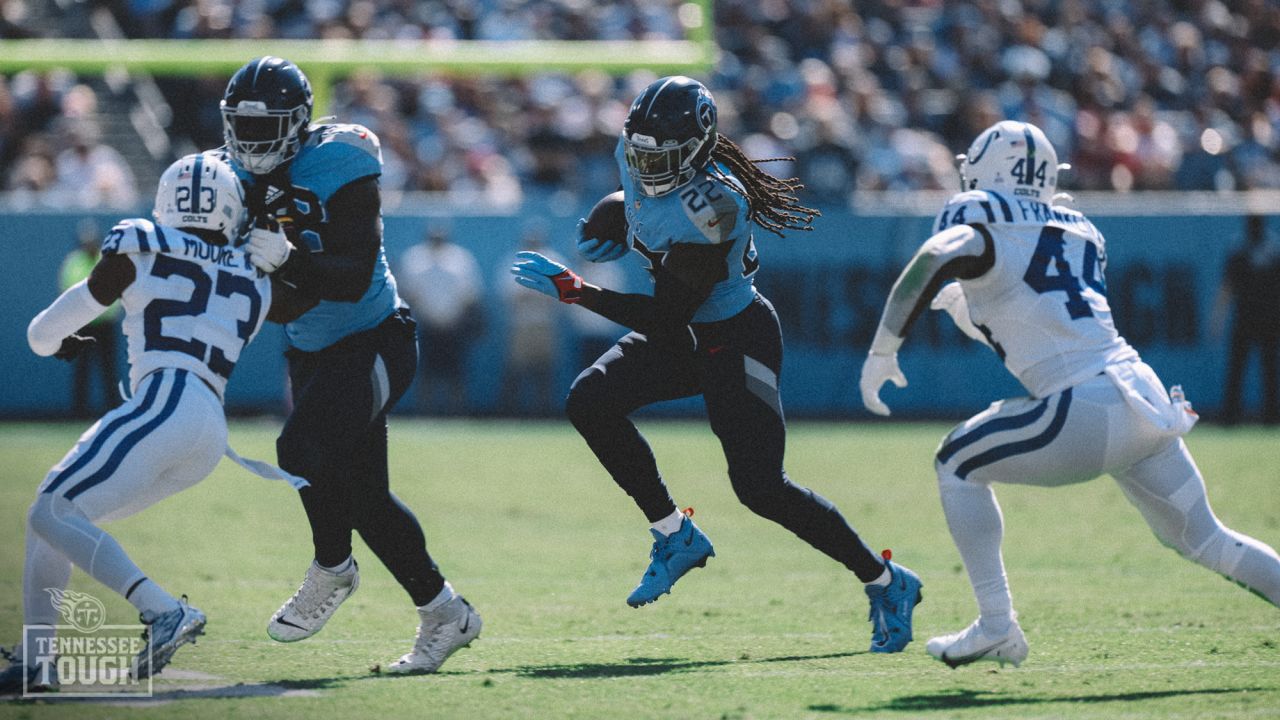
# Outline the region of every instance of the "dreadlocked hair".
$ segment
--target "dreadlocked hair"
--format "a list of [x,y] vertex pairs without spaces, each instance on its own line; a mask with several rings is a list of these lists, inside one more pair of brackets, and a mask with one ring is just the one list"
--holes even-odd
[[711,154],[711,159],[721,163],[731,171],[738,183],[732,182],[722,170],[713,163],[708,168],[711,173],[748,200],[748,217],[763,228],[781,237],[784,230],[812,231],[812,220],[821,215],[819,210],[802,205],[796,193],[804,187],[797,178],[777,178],[759,169],[758,164],[780,161],[794,161],[793,157],[784,157],[753,160],[746,157],[741,148],[721,134]]

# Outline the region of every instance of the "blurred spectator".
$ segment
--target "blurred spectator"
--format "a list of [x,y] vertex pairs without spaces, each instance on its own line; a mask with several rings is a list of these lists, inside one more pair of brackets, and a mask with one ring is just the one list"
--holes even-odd
[[[554,302],[539,294],[524,291],[508,277],[508,264],[504,263],[496,280],[503,302],[508,334],[499,408],[504,414],[546,416],[557,412],[555,382],[556,358],[561,344],[560,317]],[[557,262],[563,262],[557,255],[545,248],[545,228],[539,223],[531,223],[525,230],[519,249],[537,251]]]
[[15,39],[25,39],[37,37],[37,33],[26,25],[28,19],[26,3],[12,0],[0,0],[0,39],[8,40]]
[[[1063,160],[1074,165],[1067,189],[1102,190],[1280,188],[1280,5],[1275,2],[1140,2],[1012,0],[974,3],[717,0],[714,6],[719,58],[707,81],[719,101],[722,127],[758,157],[795,156],[816,200],[841,203],[858,190],[953,189],[949,160],[982,128],[1003,117],[1034,122],[1045,130]],[[612,152],[622,113],[652,72],[639,71],[618,79],[591,71],[577,75],[381,77],[376,71],[355,73],[332,89],[341,120],[366,124],[384,140],[386,189],[455,192],[458,202],[511,204],[533,189],[569,194],[594,193],[613,170]],[[337,38],[420,41],[541,39],[594,40],[674,39],[687,35],[681,1],[586,3],[575,0],[476,2],[469,0],[348,0],[230,3],[213,0],[119,0],[105,4],[133,37],[270,39]],[[45,130],[59,114],[58,95],[67,88],[67,73],[24,72],[10,80],[14,121],[7,121],[0,87],[0,174],[9,175],[26,135]],[[216,108],[226,78],[161,80],[173,112],[172,138],[201,148],[216,145],[220,134]],[[85,12],[98,3],[70,3],[67,12]],[[792,167],[774,162],[765,168],[790,175]]]
[[137,204],[138,196],[133,174],[118,150],[101,143],[97,124],[87,117],[67,121],[64,130],[66,149],[58,154],[55,162],[56,180],[53,190],[63,207],[80,208],[126,208]]
[[[96,417],[111,409],[116,403],[115,387],[117,380],[116,355],[120,307],[118,302],[88,325],[78,331],[79,335],[95,338],[96,343],[90,346],[75,359],[72,410],[75,417]],[[77,245],[64,259],[59,270],[59,287],[62,292],[88,277],[99,259],[102,236],[94,220],[86,219],[79,222]],[[102,397],[102,406],[91,403],[90,376],[96,365]]]
[[[469,351],[477,338],[483,334],[483,313],[479,305],[480,270],[472,254],[460,245],[450,242],[444,229],[432,226],[423,242],[406,251],[395,270],[399,291],[407,301],[418,324],[420,355],[420,380],[418,384],[418,407],[425,412],[460,413],[467,404],[466,391],[467,382],[466,365]],[[441,403],[434,402],[437,394],[444,396]]]
[[53,188],[57,178],[52,145],[44,134],[36,134],[25,138],[16,160],[5,181],[5,189],[9,191],[11,202],[18,207],[27,207],[41,203]]
[[1223,420],[1227,424],[1234,424],[1241,419],[1241,399],[1249,355],[1256,349],[1260,357],[1262,394],[1262,421],[1267,424],[1280,423],[1280,367],[1277,363],[1277,351],[1280,346],[1280,324],[1277,320],[1277,309],[1280,305],[1280,244],[1267,235],[1265,215],[1252,215],[1246,218],[1244,243],[1228,260],[1215,308],[1214,335],[1220,337],[1227,306],[1231,304],[1233,317],[1230,335],[1228,368],[1225,382]]

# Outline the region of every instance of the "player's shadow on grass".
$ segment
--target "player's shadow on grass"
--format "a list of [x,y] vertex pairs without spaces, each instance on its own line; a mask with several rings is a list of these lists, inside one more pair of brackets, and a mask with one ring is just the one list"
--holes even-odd
[[617,662],[538,665],[521,666],[497,672],[509,672],[521,677],[540,679],[580,679],[648,676],[693,671],[711,667],[718,667],[750,663],[770,663],[841,658],[864,654],[864,652],[844,652],[808,656],[795,655],[764,658],[744,658],[736,660],[692,660],[681,658],[658,658],[636,657]]
[[1052,703],[1096,703],[1138,701],[1193,695],[1215,695],[1263,691],[1271,688],[1220,688],[1132,692],[1089,695],[1039,696],[1033,695],[1025,696],[969,690],[954,690],[928,694],[900,696],[883,704],[866,707],[852,707],[833,704],[813,704],[808,706],[809,711],[842,714],[859,714],[878,711],[898,711],[912,713],[931,711]]
[[48,695],[40,694],[24,698],[17,696],[0,698],[0,703],[9,700],[34,703],[56,701],[60,704],[68,703],[132,707],[144,707],[167,704],[176,701],[203,699],[232,699],[298,697],[315,697],[321,694],[317,691],[335,686],[349,678],[324,678],[311,680],[281,680],[250,683],[239,683],[206,687],[161,689],[148,697],[115,697],[107,696],[77,697],[74,693],[52,694]]

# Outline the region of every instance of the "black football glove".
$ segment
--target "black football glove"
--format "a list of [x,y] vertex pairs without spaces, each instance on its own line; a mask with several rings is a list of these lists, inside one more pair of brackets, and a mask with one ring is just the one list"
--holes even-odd
[[58,359],[69,362],[75,359],[83,352],[97,343],[96,338],[72,334],[64,339],[59,349],[53,356]]

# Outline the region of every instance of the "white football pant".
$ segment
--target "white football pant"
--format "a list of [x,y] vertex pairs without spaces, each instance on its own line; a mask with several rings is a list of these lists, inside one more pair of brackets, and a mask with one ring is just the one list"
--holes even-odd
[[[105,415],[80,437],[76,445],[47,475],[28,514],[24,576],[24,623],[54,625],[59,617],[47,590],[67,587],[72,563],[143,610],[149,599],[152,606],[168,596],[151,583],[114,539],[94,523],[127,517],[199,482],[214,470],[227,444],[225,413],[216,395],[203,381],[186,370],[162,369],[145,377],[130,400]],[[145,584],[151,598],[130,597],[130,592]]]
[[1107,472],[1113,476],[1162,543],[1280,606],[1280,556],[1268,545],[1223,526],[1208,505],[1203,479],[1179,434],[1190,426],[1169,420],[1185,410],[1170,402],[1154,371],[1140,363],[1126,363],[1122,373],[1106,373],[1044,399],[1021,398],[999,401],[953,430],[942,442],[935,462],[942,503],[950,531],[967,569],[984,624],[998,631],[1012,615],[1012,604],[1001,553],[1004,521],[990,483],[999,482],[1053,487],[1087,481]]

